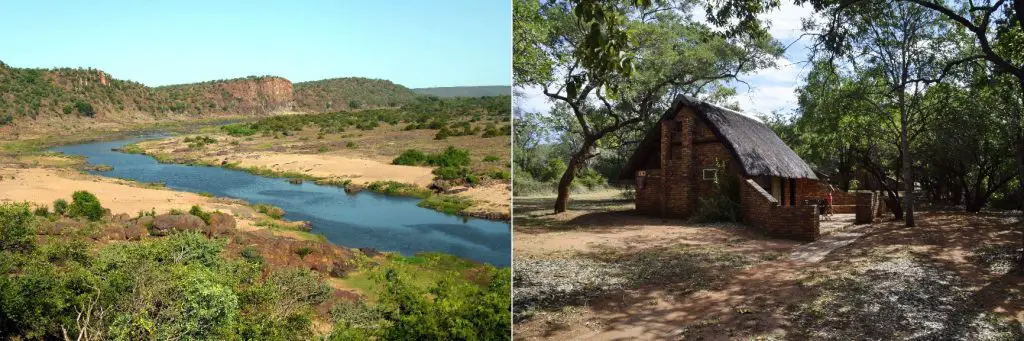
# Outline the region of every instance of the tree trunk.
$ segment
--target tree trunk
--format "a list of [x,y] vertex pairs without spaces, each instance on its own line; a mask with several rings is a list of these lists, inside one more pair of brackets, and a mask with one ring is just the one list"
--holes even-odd
[[[1020,190],[1021,202],[1017,204],[1023,213],[1024,211],[1024,121],[1024,108],[1018,107],[1017,111],[1014,115],[1012,120],[1014,136],[1016,144],[1016,160],[1018,172],[1018,182]],[[1024,273],[1024,248],[1021,248],[1021,252],[1018,256],[1018,272]],[[1024,101],[1024,76],[1018,76],[1020,90],[1021,100]],[[1019,229],[1022,233],[1022,238],[1021,242],[1024,246],[1024,212],[1018,222],[1021,225]],[[1023,1],[1018,1],[1017,4],[1020,5]],[[1019,24],[1024,26],[1024,21]]]
[[911,166],[912,165],[908,137],[909,113],[906,112],[907,109],[901,109],[904,111],[902,115],[901,139],[900,146],[902,153],[902,168],[904,187],[904,204],[905,226],[910,227],[915,227],[914,214],[914,185]]
[[561,213],[566,211],[570,194],[571,186],[577,174],[583,167],[587,159],[591,158],[591,153],[596,140],[585,138],[581,148],[571,158],[564,173],[559,182],[557,190],[558,193],[554,209],[554,213]]

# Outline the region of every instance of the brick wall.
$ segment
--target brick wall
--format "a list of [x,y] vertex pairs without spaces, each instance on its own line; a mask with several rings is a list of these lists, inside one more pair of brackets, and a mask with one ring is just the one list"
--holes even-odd
[[658,215],[661,213],[661,207],[660,205],[663,194],[661,190],[661,171],[656,169],[654,170],[648,170],[643,188],[636,188],[636,207],[637,211],[645,214]]
[[[827,183],[818,180],[804,179],[797,179],[796,198],[798,203],[802,203],[808,200],[817,200],[827,198],[828,188]],[[833,200],[833,213],[839,214],[846,213],[854,213],[857,204],[856,193],[844,192],[838,189],[832,190]]]
[[[670,120],[661,121],[662,142],[663,188],[664,216],[685,218],[691,216],[696,206],[697,200],[695,182],[695,173],[696,165],[693,161],[694,157],[693,139],[696,117],[693,111],[688,108],[683,108],[677,116]],[[674,149],[672,146],[673,140],[679,142]]]
[[813,205],[782,206],[764,189],[751,179],[745,179],[740,183],[741,207],[741,217],[745,223],[762,231],[770,236],[808,241],[817,240],[820,235],[820,229],[817,206]]

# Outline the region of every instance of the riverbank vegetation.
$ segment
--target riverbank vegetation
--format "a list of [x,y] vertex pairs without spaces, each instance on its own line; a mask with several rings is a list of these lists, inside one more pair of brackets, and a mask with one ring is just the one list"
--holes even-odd
[[[28,203],[0,203],[0,338],[21,338],[143,339],[187,336],[199,339],[306,339],[322,337],[334,339],[449,339],[457,336],[507,340],[510,334],[509,271],[441,255],[428,254],[411,257],[338,247],[322,241],[296,240],[262,233],[236,230],[230,217],[195,206],[190,212],[211,216],[205,220],[184,212],[144,214],[131,218],[106,214],[97,220],[70,217],[75,201],[67,208],[68,216],[34,213]],[[95,195],[78,191],[74,199],[102,207]],[[226,218],[232,222],[230,228],[222,228]]]

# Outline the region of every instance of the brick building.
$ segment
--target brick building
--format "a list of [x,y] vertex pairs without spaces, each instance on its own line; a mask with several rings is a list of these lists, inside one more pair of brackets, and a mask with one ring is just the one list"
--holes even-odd
[[[773,236],[804,240],[815,240],[820,236],[817,206],[808,202],[824,198],[830,189],[827,184],[819,180],[811,168],[768,127],[759,121],[734,111],[681,95],[675,98],[671,107],[647,135],[621,172],[619,181],[635,183],[636,187],[636,207],[638,211],[653,215],[684,218],[690,217],[698,207],[699,199],[721,194],[722,182],[729,181],[730,195],[740,205],[740,217],[744,223]],[[856,198],[852,195],[837,190],[832,193],[835,207],[852,214]]]

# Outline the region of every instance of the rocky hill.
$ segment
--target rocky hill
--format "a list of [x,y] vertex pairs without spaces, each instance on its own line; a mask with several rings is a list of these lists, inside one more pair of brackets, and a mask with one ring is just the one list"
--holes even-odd
[[316,113],[365,108],[396,107],[413,102],[417,95],[407,88],[386,80],[362,78],[338,78],[292,84],[288,79],[272,76],[252,76],[243,78],[154,87],[149,87],[137,82],[118,79],[100,70],[88,68],[68,68],[50,69],[14,68],[0,62],[0,127],[15,122],[43,120],[65,120],[72,118],[92,118],[119,122],[147,118],[158,119],[170,115],[178,117],[208,117],[220,115],[260,115],[286,111],[296,111]]
[[296,110],[306,112],[328,112],[352,109],[396,107],[412,102],[417,95],[405,87],[386,80],[350,77],[295,83]]

